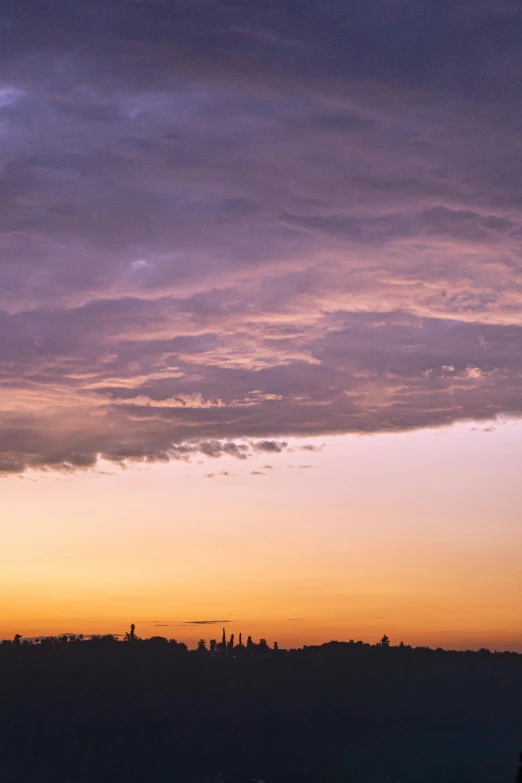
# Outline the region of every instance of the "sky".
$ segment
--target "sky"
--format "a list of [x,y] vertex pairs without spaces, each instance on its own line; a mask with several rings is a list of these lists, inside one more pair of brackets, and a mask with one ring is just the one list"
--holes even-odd
[[139,631],[190,639],[219,634],[222,624],[290,645],[358,636],[373,641],[383,632],[416,644],[522,649],[522,594],[519,468],[522,454],[521,178],[522,174],[522,10],[517,0],[236,1],[232,0],[59,0],[6,0],[0,17],[0,635],[114,631],[136,621]]

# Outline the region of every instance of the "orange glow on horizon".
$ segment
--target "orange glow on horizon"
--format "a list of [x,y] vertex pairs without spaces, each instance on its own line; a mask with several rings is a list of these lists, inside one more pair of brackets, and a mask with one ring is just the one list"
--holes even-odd
[[[321,452],[300,452],[297,441],[288,454],[274,456],[263,477],[251,474],[264,466],[230,459],[221,462],[139,466],[123,471],[110,467],[113,476],[90,472],[69,476],[43,474],[25,490],[33,477],[6,479],[2,486],[6,517],[0,561],[0,638],[77,633],[122,633],[134,621],[141,636],[161,635],[194,645],[199,638],[220,638],[222,625],[231,633],[263,637],[284,647],[358,638],[373,643],[385,633],[396,643],[463,648],[522,649],[522,582],[519,567],[522,543],[516,512],[522,492],[506,465],[517,465],[522,454],[521,424],[507,424],[495,433],[479,434],[466,427],[366,438],[330,438]],[[206,479],[209,470],[227,471],[231,475]],[[195,620],[220,620],[215,624],[189,625]]]

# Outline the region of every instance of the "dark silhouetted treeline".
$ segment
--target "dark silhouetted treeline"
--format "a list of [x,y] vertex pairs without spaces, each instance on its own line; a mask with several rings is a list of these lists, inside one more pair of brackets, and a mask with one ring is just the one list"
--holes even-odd
[[522,736],[522,656],[512,653],[462,652],[394,645],[384,636],[376,646],[358,642],[335,642],[293,650],[224,634],[220,640],[201,640],[194,651],[182,643],[160,637],[141,640],[133,625],[121,642],[111,635],[95,637],[67,636],[28,641],[19,636],[0,645],[0,783],[215,783],[251,783],[252,779],[275,783],[514,783]]

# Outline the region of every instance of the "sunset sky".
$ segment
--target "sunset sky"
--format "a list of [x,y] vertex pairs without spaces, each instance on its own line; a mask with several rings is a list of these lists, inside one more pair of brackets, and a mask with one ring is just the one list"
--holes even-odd
[[222,627],[289,645],[355,638],[455,647],[522,650],[522,113],[521,109],[522,9],[518,0],[298,0],[88,0],[6,0],[0,11],[0,476],[0,634],[121,633],[133,621],[141,635],[161,634],[188,642],[220,636]]

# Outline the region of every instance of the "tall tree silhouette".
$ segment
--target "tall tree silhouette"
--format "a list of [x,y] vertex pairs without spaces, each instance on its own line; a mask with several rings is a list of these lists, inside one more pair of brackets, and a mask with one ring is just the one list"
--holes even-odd
[[135,642],[139,639],[138,638],[135,631],[135,625],[133,622],[130,627],[130,631],[125,633],[125,641],[131,642]]
[[382,647],[390,647],[390,640],[389,638],[385,633],[378,644]]
[[234,634],[231,634],[230,638],[227,644],[227,652],[231,654],[232,652],[233,654],[234,646]]

